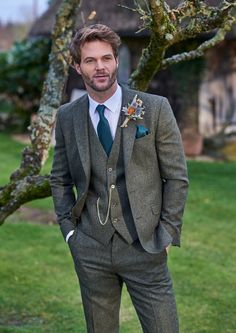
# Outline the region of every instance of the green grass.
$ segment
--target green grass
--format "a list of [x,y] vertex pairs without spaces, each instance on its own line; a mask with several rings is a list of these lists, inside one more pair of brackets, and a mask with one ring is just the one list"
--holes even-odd
[[[3,133],[0,133],[0,160],[1,158],[0,167],[0,187],[6,185],[9,180],[10,174],[18,168],[20,164],[21,159],[21,155],[25,145],[14,140],[7,134]],[[34,208],[39,208],[45,211],[53,210],[52,199],[47,197],[46,199],[38,200],[33,201],[27,204],[26,206]],[[47,174],[50,172],[52,160],[52,152],[50,152],[49,157],[42,169],[42,174]]]
[[[181,333],[236,333],[236,299],[235,295],[236,285],[236,240],[235,233],[236,211],[236,163],[211,163],[189,162],[190,188],[184,221],[181,249],[172,248],[169,257],[169,265],[174,282],[180,320]],[[9,219],[0,229],[0,254],[1,258],[0,273],[1,280],[0,295],[0,333],[79,333],[86,333],[78,284],[67,245],[63,241],[57,226],[37,225],[23,222],[17,223]],[[22,146],[12,142],[8,137],[0,134],[1,160],[6,163],[0,165],[0,185],[5,183],[8,173],[18,165],[20,151]],[[121,333],[141,333],[137,318],[126,291],[124,289],[121,312]],[[2,139],[6,141],[6,151],[2,151],[3,144]],[[42,205],[44,209],[50,209],[47,203]],[[39,207],[39,202],[34,202],[35,207]]]
[[211,333],[230,333],[236,332],[236,299],[235,295],[236,285],[236,239],[235,235],[236,207],[235,201],[236,195],[236,163],[197,163],[189,162],[190,186],[189,196],[186,208],[182,241],[184,246],[181,251],[172,251],[171,261],[180,313],[182,332]]
[[[60,234],[57,226],[48,226],[25,224],[6,224],[0,229],[1,245],[1,266],[0,270],[1,280],[0,307],[0,333],[17,332],[28,332],[32,333],[45,332],[51,333],[68,332],[76,332],[85,333],[86,331],[77,279],[74,272],[72,261],[69,251]],[[122,323],[124,330],[121,332],[137,332],[139,325],[134,319],[134,315],[130,300],[128,298],[127,293],[124,294],[124,306],[122,308],[123,318]]]

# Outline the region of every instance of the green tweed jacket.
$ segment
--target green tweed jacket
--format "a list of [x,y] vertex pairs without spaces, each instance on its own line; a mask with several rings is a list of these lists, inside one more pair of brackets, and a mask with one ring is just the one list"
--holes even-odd
[[[133,217],[140,241],[145,250],[151,253],[159,252],[169,244],[180,246],[180,238],[183,212],[187,195],[188,181],[186,163],[180,133],[170,106],[166,98],[159,96],[122,88],[122,107],[128,105],[136,94],[142,100],[145,111],[143,119],[129,121],[128,127],[122,128],[125,172],[127,190]],[[73,229],[75,229],[85,202],[90,180],[90,174],[91,170],[88,131],[88,96],[85,95],[71,103],[63,105],[58,111],[56,127],[56,142],[53,165],[50,180],[57,219],[64,237]],[[137,125],[142,125],[148,129],[148,134],[136,140]]]

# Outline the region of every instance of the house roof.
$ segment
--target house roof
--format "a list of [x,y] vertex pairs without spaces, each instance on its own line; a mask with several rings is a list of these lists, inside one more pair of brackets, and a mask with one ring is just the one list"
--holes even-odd
[[[88,0],[90,1],[83,0],[82,3],[79,15],[77,21],[76,26],[80,27],[91,24],[100,23],[106,24],[121,35],[133,35],[139,28],[142,22],[140,19],[139,14],[135,12],[122,7],[121,6],[131,7],[134,8],[133,1],[127,0]],[[55,21],[55,15],[58,10],[62,0],[55,0],[54,4],[50,6],[46,12],[40,17],[36,20],[31,29],[28,36],[32,37],[40,35],[49,35],[53,28]],[[96,11],[96,14],[93,19],[89,19],[90,14],[94,11]]]
[[[134,1],[128,0],[81,0],[82,5],[78,17],[76,25],[77,27],[81,27],[85,25],[97,23],[102,23],[109,26],[121,36],[133,36],[135,32],[137,32],[142,24],[142,22],[138,13],[123,7],[122,6],[134,8]],[[55,0],[53,3],[43,15],[36,20],[29,33],[29,37],[35,37],[41,35],[50,35],[55,22],[55,15],[58,10],[62,0]],[[167,0],[167,1],[171,8],[176,7],[183,0]],[[206,4],[213,6],[217,6],[223,0],[205,0]],[[90,14],[95,10],[96,14],[93,19],[89,19]],[[147,30],[141,33],[143,35],[149,35]]]

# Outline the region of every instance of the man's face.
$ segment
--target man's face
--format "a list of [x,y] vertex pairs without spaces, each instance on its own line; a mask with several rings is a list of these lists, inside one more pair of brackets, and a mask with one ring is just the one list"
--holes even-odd
[[117,78],[117,74],[118,60],[114,56],[112,48],[108,43],[101,41],[92,41],[84,44],[81,49],[81,60],[80,64],[76,64],[75,67],[77,71],[82,77],[84,81],[86,87],[88,91],[104,92],[112,89]]

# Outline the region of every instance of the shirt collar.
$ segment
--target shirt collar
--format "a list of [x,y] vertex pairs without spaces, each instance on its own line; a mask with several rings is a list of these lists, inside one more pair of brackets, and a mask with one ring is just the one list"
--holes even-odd
[[[102,104],[106,106],[107,109],[114,113],[120,110],[122,97],[122,91],[120,86],[118,85],[117,84],[117,88],[114,94],[107,100],[103,103]],[[100,103],[97,102],[88,95],[89,101],[89,107],[90,111],[94,114],[96,112],[96,108]]]

